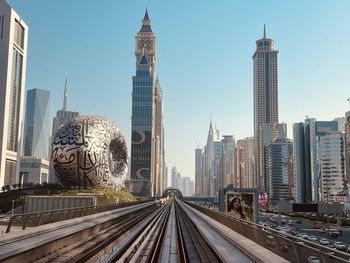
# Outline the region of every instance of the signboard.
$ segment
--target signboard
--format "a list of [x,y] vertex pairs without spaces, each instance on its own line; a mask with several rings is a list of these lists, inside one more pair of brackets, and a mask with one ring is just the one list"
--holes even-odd
[[259,204],[261,208],[266,209],[268,205],[268,198],[267,193],[263,192],[262,192],[260,193],[259,194]]
[[257,222],[258,212],[258,200],[257,191],[254,189],[236,189],[227,189],[225,192],[225,212],[229,215],[235,218],[247,220],[253,222]]

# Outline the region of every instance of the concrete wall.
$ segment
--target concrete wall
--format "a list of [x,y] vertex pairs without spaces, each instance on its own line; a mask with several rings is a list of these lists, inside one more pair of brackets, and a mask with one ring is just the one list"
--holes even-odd
[[88,206],[92,206],[96,205],[97,200],[95,196],[56,196],[26,196],[25,199],[24,209],[24,213],[31,213],[35,212],[62,209],[80,207]]

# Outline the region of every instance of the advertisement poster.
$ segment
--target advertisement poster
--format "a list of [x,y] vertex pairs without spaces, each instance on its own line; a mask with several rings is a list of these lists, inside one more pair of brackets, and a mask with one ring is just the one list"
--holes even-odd
[[247,220],[252,222],[256,222],[257,218],[257,213],[256,194],[255,192],[233,191],[227,191],[226,194],[226,213],[231,216],[235,218]]
[[268,205],[268,198],[267,193],[263,192],[262,191],[259,195],[259,204],[262,209],[267,209]]

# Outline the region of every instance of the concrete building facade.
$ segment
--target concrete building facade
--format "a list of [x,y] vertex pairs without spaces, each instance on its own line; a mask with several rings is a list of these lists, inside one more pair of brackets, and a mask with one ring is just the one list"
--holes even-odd
[[320,201],[327,202],[333,202],[337,200],[337,196],[340,196],[340,193],[344,190],[346,185],[345,180],[345,165],[343,152],[344,144],[343,137],[341,132],[335,132],[324,135],[320,138],[320,142],[319,146],[320,152],[320,168],[321,172],[320,177],[320,187],[321,185]]
[[203,152],[202,148],[196,148],[195,151],[195,195],[198,196],[202,196],[203,194],[203,183],[202,164],[202,156]]
[[20,162],[20,170],[19,181],[21,185],[24,185],[30,183],[37,184],[48,183],[49,168],[49,161],[35,156],[22,156]]
[[253,90],[254,98],[254,128],[256,169],[255,174],[257,185],[260,191],[264,191],[265,185],[264,153],[263,132],[263,124],[273,124],[278,123],[278,58],[277,60],[278,51],[274,47],[274,40],[270,39],[266,37],[265,25],[264,30],[263,38],[256,41],[256,50],[253,56],[253,74],[254,92]]
[[0,93],[0,124],[2,128],[0,130],[0,187],[7,185],[12,185],[18,183],[19,178],[20,158],[22,154],[23,136],[24,106],[26,70],[27,56],[28,30],[28,26],[23,20],[4,0],[0,0]]

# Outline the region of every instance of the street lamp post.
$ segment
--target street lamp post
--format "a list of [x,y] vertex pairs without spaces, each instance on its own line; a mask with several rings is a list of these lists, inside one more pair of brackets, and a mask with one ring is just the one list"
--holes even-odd
[[327,231],[328,235],[330,231],[329,218],[329,184],[329,179],[330,173],[329,168],[330,170],[329,164],[330,166],[330,159],[322,159],[323,163],[324,174],[326,175],[326,193],[327,211]]
[[14,201],[16,200],[12,200],[12,213],[11,213],[13,217],[14,213]]

